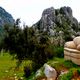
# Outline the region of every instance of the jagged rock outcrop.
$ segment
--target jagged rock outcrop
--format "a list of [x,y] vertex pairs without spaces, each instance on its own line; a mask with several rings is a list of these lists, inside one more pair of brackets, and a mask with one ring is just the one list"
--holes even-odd
[[[70,7],[64,7],[66,6],[62,7],[59,9],[54,9],[53,7],[46,9],[43,11],[41,19],[35,24],[34,23],[33,27],[36,31],[40,33],[41,32],[42,33],[43,32],[47,32],[47,34],[53,37],[56,37],[54,36],[59,37],[60,36],[64,39],[62,40],[67,40],[65,41],[70,40],[71,40],[78,34],[79,36],[79,28],[80,30],[79,24],[76,18],[73,17],[72,10]],[[61,31],[63,34],[60,34]]]

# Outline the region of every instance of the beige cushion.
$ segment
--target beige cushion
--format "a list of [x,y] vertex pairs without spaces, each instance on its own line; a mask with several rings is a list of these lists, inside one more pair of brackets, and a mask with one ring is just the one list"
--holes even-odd
[[76,49],[76,46],[73,41],[68,41],[70,42],[66,42],[64,46],[65,47],[73,49]]
[[78,46],[80,43],[80,36],[76,37],[73,39],[73,40],[76,46]]

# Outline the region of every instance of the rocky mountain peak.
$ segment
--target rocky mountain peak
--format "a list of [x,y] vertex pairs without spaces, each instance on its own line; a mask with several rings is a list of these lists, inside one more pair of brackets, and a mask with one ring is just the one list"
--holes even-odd
[[[47,34],[53,37],[56,37],[63,36],[62,40],[64,38],[66,40],[71,39],[76,36],[80,29],[79,23],[78,22],[76,18],[74,16],[73,18],[73,13],[71,8],[69,7],[63,6],[65,7],[61,7],[60,9],[55,9],[52,7],[48,8],[43,11],[41,19],[36,23],[33,25],[33,27],[35,30],[36,31],[40,33],[41,32],[42,33],[43,32],[47,32]],[[61,31],[63,34],[60,34]]]
[[50,15],[50,16],[54,14],[55,14],[55,10],[52,6],[51,8],[46,9],[43,11],[42,16],[46,15]]
[[1,7],[0,8],[0,26],[4,26],[5,24],[9,24],[13,25],[14,24],[14,20],[11,14],[9,14],[6,10]]
[[72,16],[72,9],[69,7],[63,6],[65,7],[61,7],[60,10],[61,14],[63,14],[67,16]]

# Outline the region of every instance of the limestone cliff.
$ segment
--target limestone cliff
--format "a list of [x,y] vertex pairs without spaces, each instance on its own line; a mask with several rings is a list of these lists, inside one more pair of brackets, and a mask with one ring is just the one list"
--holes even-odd
[[54,9],[53,7],[46,9],[43,11],[41,19],[35,24],[34,23],[33,27],[36,31],[38,33],[47,32],[48,35],[54,37],[59,37],[61,35],[64,40],[69,40],[73,38],[77,35],[80,35],[78,34],[79,32],[79,28],[80,30],[79,24],[76,18],[73,17],[72,9],[69,7],[64,6],[64,7],[59,8],[61,9]]

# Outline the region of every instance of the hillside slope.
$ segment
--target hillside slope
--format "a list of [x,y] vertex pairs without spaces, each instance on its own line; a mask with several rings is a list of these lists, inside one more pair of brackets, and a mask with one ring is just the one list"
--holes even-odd
[[6,24],[14,24],[14,20],[11,14],[9,14],[6,10],[1,7],[0,8],[0,26],[4,26]]
[[5,25],[9,25],[10,27],[13,26],[15,21],[10,13],[9,13],[4,9],[1,7],[0,8],[0,43],[3,43],[1,42],[4,37],[5,31],[4,32],[4,27]]

